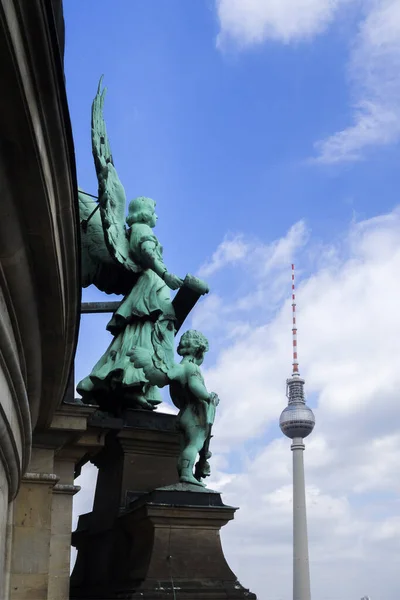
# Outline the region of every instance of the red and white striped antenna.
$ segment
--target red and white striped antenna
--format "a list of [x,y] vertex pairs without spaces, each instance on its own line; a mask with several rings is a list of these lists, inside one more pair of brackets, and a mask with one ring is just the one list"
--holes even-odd
[[293,375],[299,375],[298,361],[297,344],[297,335],[296,312],[296,307],[295,284],[295,266],[296,265],[292,264],[292,315],[293,319],[292,330],[293,355]]

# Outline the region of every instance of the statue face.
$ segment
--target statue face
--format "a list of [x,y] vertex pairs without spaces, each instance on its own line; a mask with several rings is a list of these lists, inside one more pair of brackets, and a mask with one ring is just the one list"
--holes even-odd
[[149,226],[151,227],[155,227],[158,219],[158,217],[154,210],[149,219]]
[[204,353],[200,353],[202,354],[196,356],[194,362],[199,366],[201,366],[204,360]]

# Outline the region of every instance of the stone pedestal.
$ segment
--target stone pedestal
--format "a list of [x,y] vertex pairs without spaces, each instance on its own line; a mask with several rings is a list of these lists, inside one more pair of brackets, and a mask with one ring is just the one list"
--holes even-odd
[[79,588],[88,582],[92,585],[100,586],[114,578],[111,557],[120,544],[120,537],[124,535],[117,524],[119,516],[133,500],[160,486],[178,483],[176,464],[179,450],[179,440],[175,425],[176,416],[140,410],[128,410],[123,418],[116,418],[97,413],[90,419],[90,424],[98,430],[104,429],[106,433],[104,448],[91,460],[99,469],[93,507],[93,512],[80,517],[79,531],[73,534],[72,544],[78,549],[77,557],[71,580],[71,587]]
[[121,580],[118,590],[118,597],[156,599],[177,597],[187,600],[257,598],[240,584],[227,563],[221,546],[220,529],[234,517],[235,508],[223,504],[219,493],[186,484],[158,489],[134,502],[126,513],[120,517],[120,525],[124,532],[128,534],[127,543],[129,550],[128,558],[123,562],[123,550],[118,557],[119,573]]
[[72,503],[73,496],[81,489],[73,484],[74,476],[74,453],[66,451],[56,457],[54,468],[60,479],[53,488],[53,492],[51,516],[51,531],[49,565],[48,590],[47,600],[63,600],[69,598],[70,556]]
[[71,583],[71,599],[126,599],[145,598],[149,600],[158,600],[177,597],[182,600],[230,600],[241,598],[253,599],[257,597],[241,585],[225,560],[220,539],[220,528],[234,517],[235,508],[223,504],[219,493],[187,484],[179,484],[155,490],[140,497],[118,516],[112,530],[94,531],[88,514],[80,518],[77,531],[73,535],[73,544],[85,551],[86,559],[74,573]]
[[[223,504],[219,493],[189,484],[181,484],[177,482],[176,461],[179,449],[174,416],[140,411],[131,411],[122,430],[107,433],[104,449],[96,456],[95,463],[99,469],[93,512],[80,516],[77,530],[73,533],[72,544],[79,550],[71,581],[71,599],[121,599],[146,598],[150,599],[173,598],[179,593],[180,600],[212,600],[256,597],[241,586],[225,560],[220,542],[220,528],[233,518],[236,509]],[[112,427],[112,420],[104,419],[104,425],[109,431]]]
[[98,429],[102,426],[107,432],[104,449],[91,461],[99,468],[93,511],[96,520],[100,520],[104,524],[105,520],[112,521],[121,509],[138,496],[161,486],[178,483],[176,464],[179,451],[179,440],[175,425],[176,415],[151,412],[144,410],[127,410],[123,419],[98,416],[94,415],[90,423]]

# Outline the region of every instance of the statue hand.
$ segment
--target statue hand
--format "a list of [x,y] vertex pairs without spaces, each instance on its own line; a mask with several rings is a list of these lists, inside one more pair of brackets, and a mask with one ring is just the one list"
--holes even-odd
[[163,279],[169,288],[173,290],[180,288],[183,284],[183,280],[181,279],[177,276],[173,274],[166,272],[163,277]]
[[220,400],[217,394],[213,392],[211,392],[209,398],[209,402],[212,403],[217,407],[220,401]]

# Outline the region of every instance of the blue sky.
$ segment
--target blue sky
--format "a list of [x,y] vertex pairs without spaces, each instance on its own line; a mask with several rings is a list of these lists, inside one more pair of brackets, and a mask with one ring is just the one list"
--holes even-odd
[[[230,562],[244,584],[264,598],[262,571],[270,564],[271,600],[286,599],[290,584],[290,474],[290,451],[276,424],[285,402],[285,378],[290,372],[290,264],[294,259],[299,272],[299,356],[317,423],[306,457],[309,501],[310,547],[314,596],[322,600],[348,600],[368,593],[389,600],[396,599],[394,558],[400,554],[393,532],[400,532],[399,493],[382,464],[390,470],[400,466],[393,456],[398,433],[385,417],[395,406],[397,338],[396,274],[400,265],[400,218],[398,213],[400,113],[399,93],[400,39],[400,6],[398,0],[122,0],[112,3],[102,0],[64,0],[67,34],[65,72],[75,143],[79,186],[94,194],[97,188],[90,143],[90,107],[101,74],[108,89],[105,114],[115,164],[129,199],[142,194],[156,199],[159,218],[156,233],[164,246],[167,268],[178,274],[201,273],[213,290],[197,309],[191,322],[209,336],[212,349],[207,364],[207,378],[222,398],[214,450],[215,484],[223,490],[226,501],[243,507],[223,539]],[[110,338],[104,331],[107,316],[84,317],[77,359],[77,377],[85,376]],[[264,509],[254,505],[246,490],[255,486],[262,491]],[[376,546],[379,550],[381,576],[369,568]],[[262,537],[252,519],[253,514],[265,520]],[[371,446],[380,450],[376,468],[369,453]],[[89,288],[83,298],[100,299],[102,294]],[[334,443],[334,424],[342,431]],[[321,548],[330,558],[320,563]],[[346,578],[350,560],[353,576]],[[268,525],[271,516],[278,529]]]
[[[89,124],[91,103],[99,77],[103,72],[108,90],[106,118],[116,164],[129,198],[144,194],[156,199],[160,216],[158,234],[165,242],[166,251],[180,271],[192,269],[209,255],[225,233],[239,231],[264,238],[283,234],[294,221],[306,217],[316,235],[326,236],[339,231],[351,219],[353,209],[364,219],[395,206],[399,184],[396,147],[370,153],[370,161],[333,168],[304,164],[315,155],[314,143],[351,122],[351,98],[347,83],[346,64],[349,42],[340,21],[323,37],[290,46],[273,41],[241,51],[232,47],[221,53],[214,45],[219,25],[213,2],[171,0],[164,2],[119,1],[113,4],[88,0],[79,4],[71,0],[64,3],[67,26],[66,76],[75,138],[80,185],[95,192],[96,186],[90,150]],[[179,236],[182,247],[191,247],[191,253],[182,255],[177,243],[173,249],[167,242],[170,233]]]

